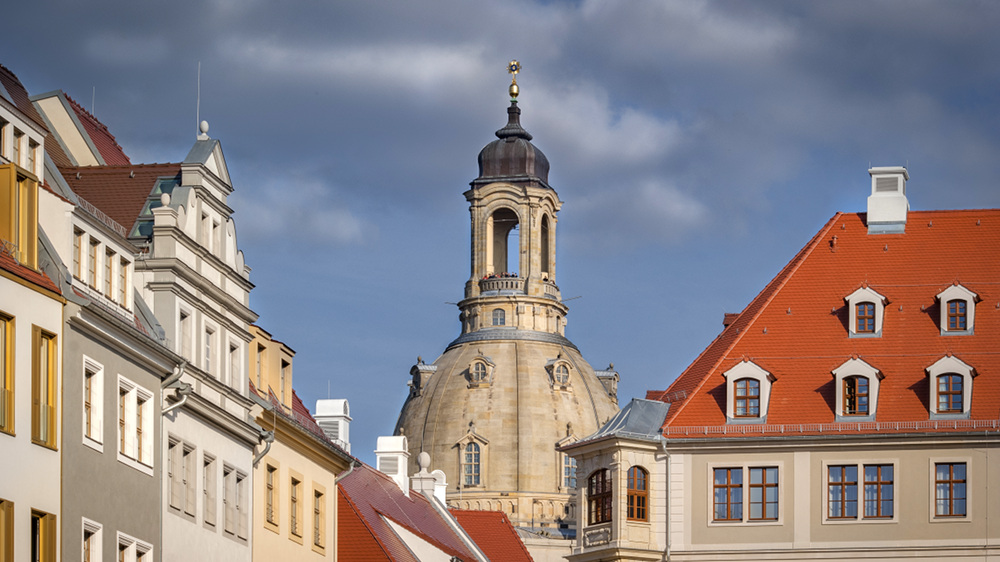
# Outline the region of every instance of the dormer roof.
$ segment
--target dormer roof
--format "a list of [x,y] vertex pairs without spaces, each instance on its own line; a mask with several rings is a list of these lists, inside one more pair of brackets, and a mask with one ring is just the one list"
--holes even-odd
[[[950,353],[970,359],[980,376],[972,399],[971,420],[995,420],[1000,409],[1000,357],[992,352],[1000,346],[1000,302],[1000,259],[1000,209],[909,212],[907,232],[869,236],[864,213],[837,213],[665,391],[648,391],[647,398],[673,402],[664,427],[670,438],[683,433],[682,427],[725,426],[726,388],[722,374],[743,360],[763,360],[781,381],[772,388],[767,424],[825,424],[834,422],[835,389],[829,373],[853,357],[878,366],[885,376],[881,385],[877,422],[911,422],[929,419],[927,365]],[[937,295],[957,281],[982,299],[975,334],[958,338],[941,337]],[[884,318],[885,332],[880,338],[848,338],[849,311],[843,298],[859,288],[859,281],[876,293],[889,296]]]

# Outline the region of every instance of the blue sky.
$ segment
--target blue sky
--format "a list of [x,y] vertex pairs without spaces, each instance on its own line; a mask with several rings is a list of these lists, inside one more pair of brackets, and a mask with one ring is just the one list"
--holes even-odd
[[487,2],[289,1],[240,0],[84,3],[67,0],[8,6],[0,62],[16,73],[32,94],[61,88],[105,122],[134,162],[181,161],[196,138],[197,66],[202,63],[200,115],[222,143],[236,190],[230,201],[254,284],[250,302],[264,328],[296,350],[294,384],[310,409],[319,397],[344,397],[352,404],[352,452],[371,463],[376,436],[390,433],[407,392],[408,371],[418,355],[435,359],[460,331],[456,306],[469,274],[469,217],[463,193],[477,174],[476,155],[506,121],[507,61],[520,59],[522,123],[551,162],[550,182],[564,202],[558,229],[557,280],[570,307],[567,335],[598,369],[613,361],[621,375],[620,402],[667,386],[721,330],[723,312],[738,312],[836,211],[863,211],[870,186],[868,166],[907,165],[912,209],[993,208],[1000,206],[1000,39],[995,32],[1000,4],[976,1],[698,2]]

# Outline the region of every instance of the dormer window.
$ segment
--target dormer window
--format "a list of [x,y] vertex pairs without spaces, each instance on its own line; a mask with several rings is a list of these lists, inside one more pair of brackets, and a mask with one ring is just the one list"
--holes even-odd
[[723,374],[727,382],[727,407],[726,414],[728,423],[765,423],[767,414],[771,384],[776,380],[774,376],[751,361],[744,360]]
[[956,357],[952,356],[947,356],[940,359],[926,369],[930,380],[931,395],[930,400],[931,410],[930,419],[943,419],[968,418],[971,411],[971,402],[973,379],[976,374],[973,368]]
[[979,299],[977,294],[958,284],[953,284],[936,296],[940,304],[940,325],[941,335],[972,335],[974,326],[975,304]]
[[568,367],[564,364],[560,364],[556,366],[554,373],[554,378],[556,383],[562,385],[567,385],[569,378],[569,371]]
[[873,421],[875,418],[879,385],[884,376],[880,371],[861,359],[854,358],[845,362],[832,372],[835,378],[836,397],[835,410],[836,421],[841,422]]
[[553,387],[562,390],[568,390],[570,386],[570,377],[571,365],[565,360],[561,358],[556,359],[548,362],[545,367],[548,372]]
[[491,383],[495,366],[491,359],[482,355],[477,355],[468,366],[468,372],[469,388],[473,388],[481,386],[486,386]]
[[849,308],[849,329],[851,337],[877,337],[881,335],[883,323],[885,306],[889,302],[886,298],[865,285],[844,298]]

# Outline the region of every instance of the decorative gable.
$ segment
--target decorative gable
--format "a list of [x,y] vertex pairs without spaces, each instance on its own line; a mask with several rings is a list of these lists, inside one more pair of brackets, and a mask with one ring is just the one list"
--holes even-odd
[[887,298],[865,285],[853,292],[845,298],[849,311],[849,329],[850,337],[881,337],[885,309],[885,305],[889,302]]
[[975,304],[980,300],[977,294],[959,284],[955,283],[936,295],[940,305],[940,325],[941,335],[972,335],[974,328]]

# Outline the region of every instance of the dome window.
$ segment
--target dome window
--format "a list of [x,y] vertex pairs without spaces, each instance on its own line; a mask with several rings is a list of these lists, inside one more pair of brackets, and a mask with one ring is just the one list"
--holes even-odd
[[566,390],[570,390],[570,374],[572,367],[569,362],[559,357],[556,359],[548,362],[545,367],[550,377],[550,382],[555,389]]
[[492,326],[505,326],[505,312],[502,308],[497,308],[492,311]]
[[975,312],[975,304],[980,300],[977,294],[959,284],[954,284],[936,295],[940,305],[940,324],[941,335],[973,335]]
[[474,388],[482,386],[488,386],[492,381],[495,365],[490,358],[480,354],[471,361],[467,370],[467,376],[469,383],[469,388]]

